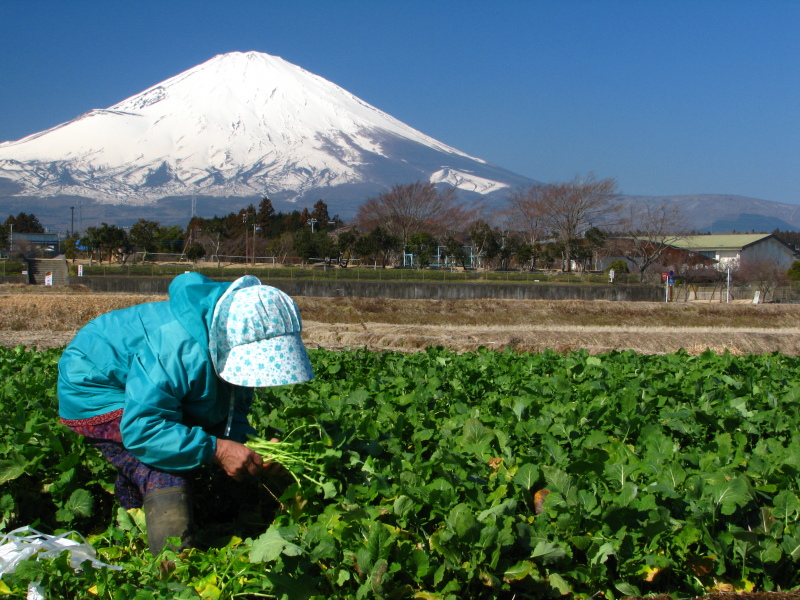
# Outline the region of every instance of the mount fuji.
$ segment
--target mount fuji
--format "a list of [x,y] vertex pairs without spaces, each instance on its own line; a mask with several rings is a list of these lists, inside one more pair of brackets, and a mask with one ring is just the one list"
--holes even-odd
[[76,205],[81,205],[81,220],[115,219],[120,224],[146,216],[185,225],[191,215],[188,204],[202,216],[224,215],[268,194],[277,210],[302,208],[324,198],[331,212],[348,219],[361,202],[395,184],[422,180],[457,187],[464,196],[496,197],[533,181],[468,155],[419,132],[328,81],[278,57],[256,52],[234,52],[218,56],[106,109],[92,110],[66,123],[16,141],[0,143],[0,208],[30,212],[39,205],[64,227]]

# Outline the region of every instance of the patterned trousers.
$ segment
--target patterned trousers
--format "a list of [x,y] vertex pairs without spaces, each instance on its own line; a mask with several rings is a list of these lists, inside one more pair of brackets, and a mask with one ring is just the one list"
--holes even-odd
[[86,441],[100,450],[104,457],[116,468],[118,472],[115,484],[115,494],[123,509],[142,508],[144,495],[155,490],[173,487],[190,487],[190,479],[187,474],[181,475],[164,471],[150,466],[143,463],[130,453],[120,442],[103,439],[86,437]]

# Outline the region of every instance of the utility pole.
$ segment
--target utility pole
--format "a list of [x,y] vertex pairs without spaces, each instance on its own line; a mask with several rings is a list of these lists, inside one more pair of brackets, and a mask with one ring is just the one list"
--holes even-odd
[[71,224],[70,237],[74,237],[74,206],[70,206],[71,212]]
[[245,233],[245,249],[244,247],[245,255],[245,263],[248,263],[248,229],[247,218],[248,214],[245,212],[243,215],[243,222]]

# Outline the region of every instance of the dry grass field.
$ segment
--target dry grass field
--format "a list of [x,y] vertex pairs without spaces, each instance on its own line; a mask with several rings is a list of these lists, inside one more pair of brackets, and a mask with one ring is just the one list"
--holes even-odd
[[[376,298],[324,298],[296,297],[304,319],[304,339],[309,347],[335,349],[364,347],[375,350],[417,351],[429,346],[443,346],[459,351],[471,351],[480,347],[535,352],[551,349],[562,352],[584,348],[592,354],[625,349],[647,354],[666,353],[682,349],[694,354],[710,349],[717,352],[729,351],[735,354],[779,352],[800,355],[800,305],[778,304],[755,305],[746,303],[670,303],[496,300],[403,300]],[[46,348],[66,345],[79,328],[98,314],[144,302],[166,300],[164,296],[120,294],[97,294],[79,289],[0,285],[0,345]]]

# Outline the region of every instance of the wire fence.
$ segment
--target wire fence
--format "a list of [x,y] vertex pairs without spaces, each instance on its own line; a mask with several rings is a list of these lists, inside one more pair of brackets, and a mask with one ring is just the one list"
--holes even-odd
[[[200,261],[196,263],[188,262],[84,266],[83,274],[87,276],[173,276],[186,272],[199,272],[211,278],[234,278],[249,274],[272,279],[340,280],[361,281],[438,282],[450,283],[463,282],[527,283],[531,284],[548,283],[571,284],[579,283],[592,284],[609,284],[608,274],[585,272],[571,273],[553,272],[468,270],[447,268],[384,268],[378,263],[369,266],[359,265],[344,268],[321,261],[308,266],[293,266],[289,263],[279,263],[276,257],[263,257],[260,262],[236,263],[220,256],[220,260],[225,266],[216,266],[216,260]],[[614,280],[615,285],[641,285],[636,276],[617,276]]]
[[[344,268],[322,262],[309,266],[296,266],[278,261],[277,257],[260,257],[258,261],[237,263],[227,259],[244,257],[219,256],[226,266],[216,267],[216,260],[194,263],[188,261],[165,263],[83,266],[83,276],[105,277],[120,276],[173,277],[186,272],[198,272],[210,278],[231,280],[246,275],[256,275],[263,281],[274,280],[366,281],[448,283],[472,283],[476,284],[507,283],[536,285],[547,284],[566,284],[607,285],[611,283],[607,274],[598,272],[490,271],[441,268],[416,269],[412,268],[382,268],[380,264],[352,266]],[[661,297],[671,302],[703,301],[724,303],[734,301],[753,300],[755,287],[734,287],[729,297],[723,285],[685,285],[678,282],[668,294],[663,284],[641,283],[636,274],[621,274],[614,278],[613,285],[625,287],[660,287],[666,291]],[[789,281],[777,286],[768,294],[760,293],[760,302],[800,303],[800,282]],[[71,270],[73,276],[77,275],[77,269],[74,265]]]

